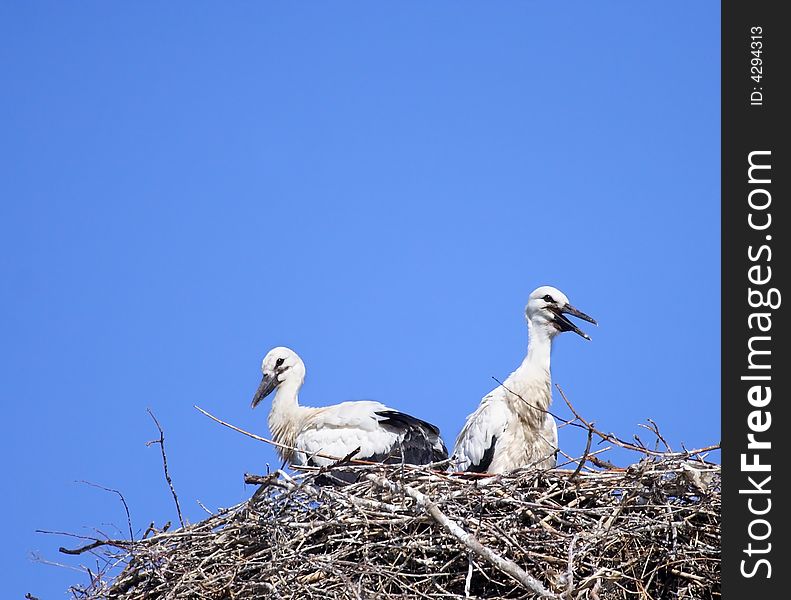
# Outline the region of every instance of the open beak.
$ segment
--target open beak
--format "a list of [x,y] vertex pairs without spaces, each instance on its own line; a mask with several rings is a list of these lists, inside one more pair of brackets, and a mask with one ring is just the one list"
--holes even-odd
[[276,376],[265,374],[252,400],[251,407],[254,408],[276,388],[280,382],[278,380]]
[[590,337],[564,315],[568,314],[586,321],[595,325],[598,325],[596,321],[591,317],[568,304],[563,307],[553,310],[555,317],[555,322],[559,327],[561,332],[573,331],[585,339],[590,340]]

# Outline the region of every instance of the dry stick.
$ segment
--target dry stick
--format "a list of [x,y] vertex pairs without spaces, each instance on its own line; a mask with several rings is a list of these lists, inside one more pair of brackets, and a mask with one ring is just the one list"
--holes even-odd
[[512,561],[503,557],[491,549],[483,545],[471,534],[466,531],[453,520],[448,517],[424,494],[409,486],[390,481],[382,477],[366,473],[365,478],[392,493],[399,493],[408,495],[437,522],[470,550],[490,563],[502,572],[510,576],[526,588],[543,598],[558,598],[558,596],[550,592],[537,580]]
[[566,574],[567,578],[567,589],[564,595],[571,600],[574,589],[573,553],[575,545],[579,535],[575,533],[570,542],[568,552],[568,562]]
[[604,440],[615,444],[623,448],[639,452],[648,455],[668,458],[673,457],[685,457],[694,454],[699,454],[720,449],[721,445],[717,444],[694,450],[682,452],[667,452],[653,451],[645,447],[632,444],[624,441],[612,434],[605,433],[600,431],[582,417],[575,409],[568,399],[560,386],[555,384],[556,387],[567,405],[577,419],[588,429]]
[[[222,425],[258,441],[264,442],[279,448],[291,451],[297,451],[297,449],[291,446],[285,445],[249,432],[222,420],[218,418],[196,405],[193,407],[209,418]],[[315,456],[332,460],[339,460],[342,458],[318,453],[313,456]],[[363,463],[367,465],[371,463]]]
[[180,524],[183,528],[185,525],[182,515],[178,498],[168,470],[166,454],[164,444],[164,432],[158,421],[149,407],[147,411],[153,420],[160,434],[159,440],[153,440],[146,443],[146,447],[155,444],[159,444],[160,445],[165,477],[168,484],[175,503]]
[[[510,389],[495,377],[491,377],[508,392],[516,397],[529,406],[535,409],[545,413],[562,422],[562,426],[568,425],[589,430],[585,453],[580,460],[576,469],[571,477],[572,480],[577,476],[583,467],[586,459],[591,457],[591,462],[603,468],[618,468],[610,463],[603,464],[593,460],[593,456],[589,456],[590,447],[594,430],[589,426],[579,424],[575,422],[578,419],[584,422],[575,411],[576,420],[568,420],[561,417],[546,409],[542,408],[530,403],[519,394]],[[568,401],[564,396],[564,399],[568,405]]]
[[[608,441],[627,449],[654,456],[666,457],[673,456],[682,457],[720,449],[721,445],[717,444],[694,450],[686,450],[682,452],[666,452],[652,451],[642,445],[638,446],[624,441],[611,434],[606,434],[594,428],[592,423],[587,422],[572,406],[559,384],[555,384],[562,397],[574,415],[582,424],[576,423],[572,420],[565,419],[548,410],[537,406],[527,401],[519,394],[508,388],[497,377],[492,377],[500,386],[529,406],[535,409],[550,415],[564,424],[587,429],[596,434],[604,440]],[[670,451],[670,447],[660,433],[652,419],[647,420],[655,427],[649,428],[662,442]]]
[[[279,448],[289,450],[293,452],[302,452],[301,450],[252,433],[238,427],[220,419],[195,404],[194,408],[212,420],[235,431],[251,438],[271,445]],[[442,475],[452,477],[460,477],[468,479],[481,479],[493,476],[487,473],[457,472],[447,472],[441,471],[433,471],[434,474]],[[347,461],[349,465],[356,465],[379,466],[383,463],[359,459],[351,459]],[[312,456],[335,461],[344,461],[344,457],[335,456],[317,452],[310,455]],[[422,465],[422,467],[430,467],[436,465],[441,465],[449,461],[439,461],[428,465]],[[293,465],[291,467],[302,468],[302,465]],[[405,467],[411,467],[415,465],[404,464]]]
[[[599,467],[619,470],[623,470],[598,458],[597,455],[611,450],[613,446],[607,446],[595,451],[587,453],[585,457],[586,462],[590,462]],[[565,462],[557,464],[554,470],[564,470],[563,467],[572,464],[578,464],[581,459],[579,456],[575,458],[560,451],[561,454],[567,459]],[[591,467],[588,467],[588,471],[595,472]],[[602,467],[602,462],[606,463],[607,467]]]
[[70,532],[47,530],[37,529],[33,532],[42,534],[64,536],[84,540],[101,541],[94,537],[76,534]]
[[559,421],[564,425],[569,425],[580,428],[585,428],[584,426],[574,422],[574,420],[568,420],[555,414],[547,409],[542,408],[525,400],[522,396],[505,386],[500,380],[495,377],[491,378],[508,392],[518,398],[527,405],[534,409],[547,414]]
[[130,540],[134,541],[133,529],[132,526],[130,513],[128,505],[123,495],[120,491],[113,489],[108,488],[85,480],[81,480],[77,483],[81,483],[104,490],[105,491],[114,493],[118,495],[124,507],[126,513],[129,532]]
[[[218,418],[196,405],[193,407],[209,418],[222,425],[258,441],[264,442],[279,448],[289,450],[293,452],[302,452],[296,448],[283,444],[277,442],[249,432],[222,420]],[[381,463],[359,459],[353,459],[345,460],[345,457],[340,457],[316,452],[311,454],[312,457],[316,457],[323,458],[335,461],[342,461],[347,462],[352,465],[379,465]]]
[[[606,460],[599,458],[596,454],[598,453],[592,453],[588,457],[588,461],[600,468],[608,470],[625,470],[622,468],[618,467],[614,464]],[[611,449],[611,447],[608,447],[607,450]]]
[[589,428],[588,433],[586,447],[582,457],[579,461],[577,467],[573,473],[570,478],[571,480],[575,479],[582,469],[585,463],[587,458],[590,451],[592,440],[593,430]]
[[[542,409],[542,408],[530,403],[519,394],[511,390],[495,377],[492,377],[496,382],[508,392],[516,397],[529,406],[535,409],[545,413],[562,422],[562,426],[569,425],[581,428],[585,428],[585,426],[576,423],[572,420],[568,420],[561,417],[546,409]],[[590,449],[593,431],[588,427],[588,438],[585,452],[571,478],[574,479],[582,469]]]
[[129,550],[126,546],[118,544],[117,541],[107,540],[109,541],[98,540],[90,544],[74,549],[70,549],[63,547],[59,547],[59,552],[70,555],[78,555],[89,550],[95,549],[95,548],[108,545],[125,550]]
[[668,443],[665,439],[661,434],[658,426],[652,419],[648,418],[647,420],[651,426],[650,428],[646,427],[646,428],[650,429],[665,446],[668,452],[672,452],[672,448],[670,447]]
[[[500,386],[529,406],[535,409],[550,415],[564,424],[587,429],[596,434],[604,440],[614,443],[623,448],[654,456],[667,457],[682,457],[720,449],[721,445],[717,444],[694,450],[686,450],[682,452],[666,452],[652,451],[643,446],[638,446],[624,441],[611,434],[604,433],[594,428],[592,423],[587,422],[574,408],[559,385],[555,384],[562,397],[574,415],[582,424],[576,423],[572,420],[565,419],[548,410],[530,403],[519,394],[508,388],[497,377],[492,377]],[[648,428],[666,445],[669,451],[669,446],[659,433],[654,422],[649,419],[655,429]]]
[[128,551],[129,547],[134,547],[138,542],[122,540],[115,540],[111,539],[103,540],[87,536],[80,535],[67,532],[44,530],[38,529],[34,532],[51,535],[57,535],[86,540],[92,540],[92,542],[79,548],[73,550],[62,547],[58,548],[60,553],[75,555],[102,546],[111,546]]

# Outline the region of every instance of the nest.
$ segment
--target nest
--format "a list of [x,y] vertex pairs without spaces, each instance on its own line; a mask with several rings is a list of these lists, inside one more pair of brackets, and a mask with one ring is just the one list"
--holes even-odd
[[390,465],[342,466],[357,473],[359,482],[346,486],[316,486],[316,477],[332,477],[327,470],[290,475],[280,470],[265,476],[247,476],[247,481],[261,485],[251,500],[174,531],[159,531],[152,527],[138,541],[100,540],[69,553],[88,551],[99,555],[105,566],[86,586],[71,588],[75,598],[162,599],[185,598],[438,598],[463,597],[600,599],[679,598],[707,599],[720,596],[720,467],[688,453],[652,453],[627,469],[527,471],[489,478],[453,475],[424,467]]

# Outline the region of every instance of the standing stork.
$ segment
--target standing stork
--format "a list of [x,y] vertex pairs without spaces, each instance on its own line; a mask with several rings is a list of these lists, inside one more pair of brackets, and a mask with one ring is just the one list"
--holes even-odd
[[263,378],[252,400],[253,409],[272,392],[277,389],[268,418],[269,429],[274,439],[278,443],[277,450],[282,459],[298,465],[327,466],[336,461],[325,456],[342,458],[359,449],[354,458],[373,462],[423,464],[447,460],[448,454],[437,427],[410,415],[391,409],[377,401],[351,401],[320,408],[301,406],[298,402],[298,394],[305,378],[305,365],[297,353],[287,347],[276,347],[267,353],[262,363]]
[[570,305],[568,299],[562,292],[551,286],[542,286],[531,292],[525,311],[529,335],[527,355],[521,364],[503,383],[485,396],[476,410],[469,416],[455,443],[454,455],[458,471],[502,473],[523,467],[547,469],[556,466],[557,440],[557,429],[554,418],[547,412],[552,398],[550,364],[552,340],[558,333],[572,331],[586,339],[591,339],[564,315],[569,314],[595,324],[595,320]]

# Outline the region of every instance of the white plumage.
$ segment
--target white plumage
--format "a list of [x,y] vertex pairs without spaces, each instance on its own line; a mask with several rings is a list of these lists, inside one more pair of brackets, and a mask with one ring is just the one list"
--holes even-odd
[[447,459],[447,451],[436,427],[412,416],[392,409],[377,401],[352,401],[319,408],[300,406],[297,396],[305,378],[305,365],[295,351],[285,347],[277,347],[268,352],[262,364],[263,379],[252,401],[253,408],[265,397],[276,390],[268,420],[269,428],[275,442],[288,448],[278,447],[278,452],[284,460],[300,465],[326,466],[335,461],[317,454],[341,458],[360,448],[353,458],[379,462],[403,462],[411,464],[426,464]]
[[552,397],[550,366],[551,343],[556,334],[571,330],[587,339],[591,339],[564,315],[569,314],[595,324],[595,320],[570,305],[566,296],[554,287],[542,286],[531,292],[525,311],[529,334],[528,353],[519,367],[500,385],[485,396],[476,410],[468,418],[456,441],[454,452],[455,468],[461,471],[504,473],[521,467],[552,468],[556,465],[556,455],[558,446],[557,429],[554,419],[548,412]]

